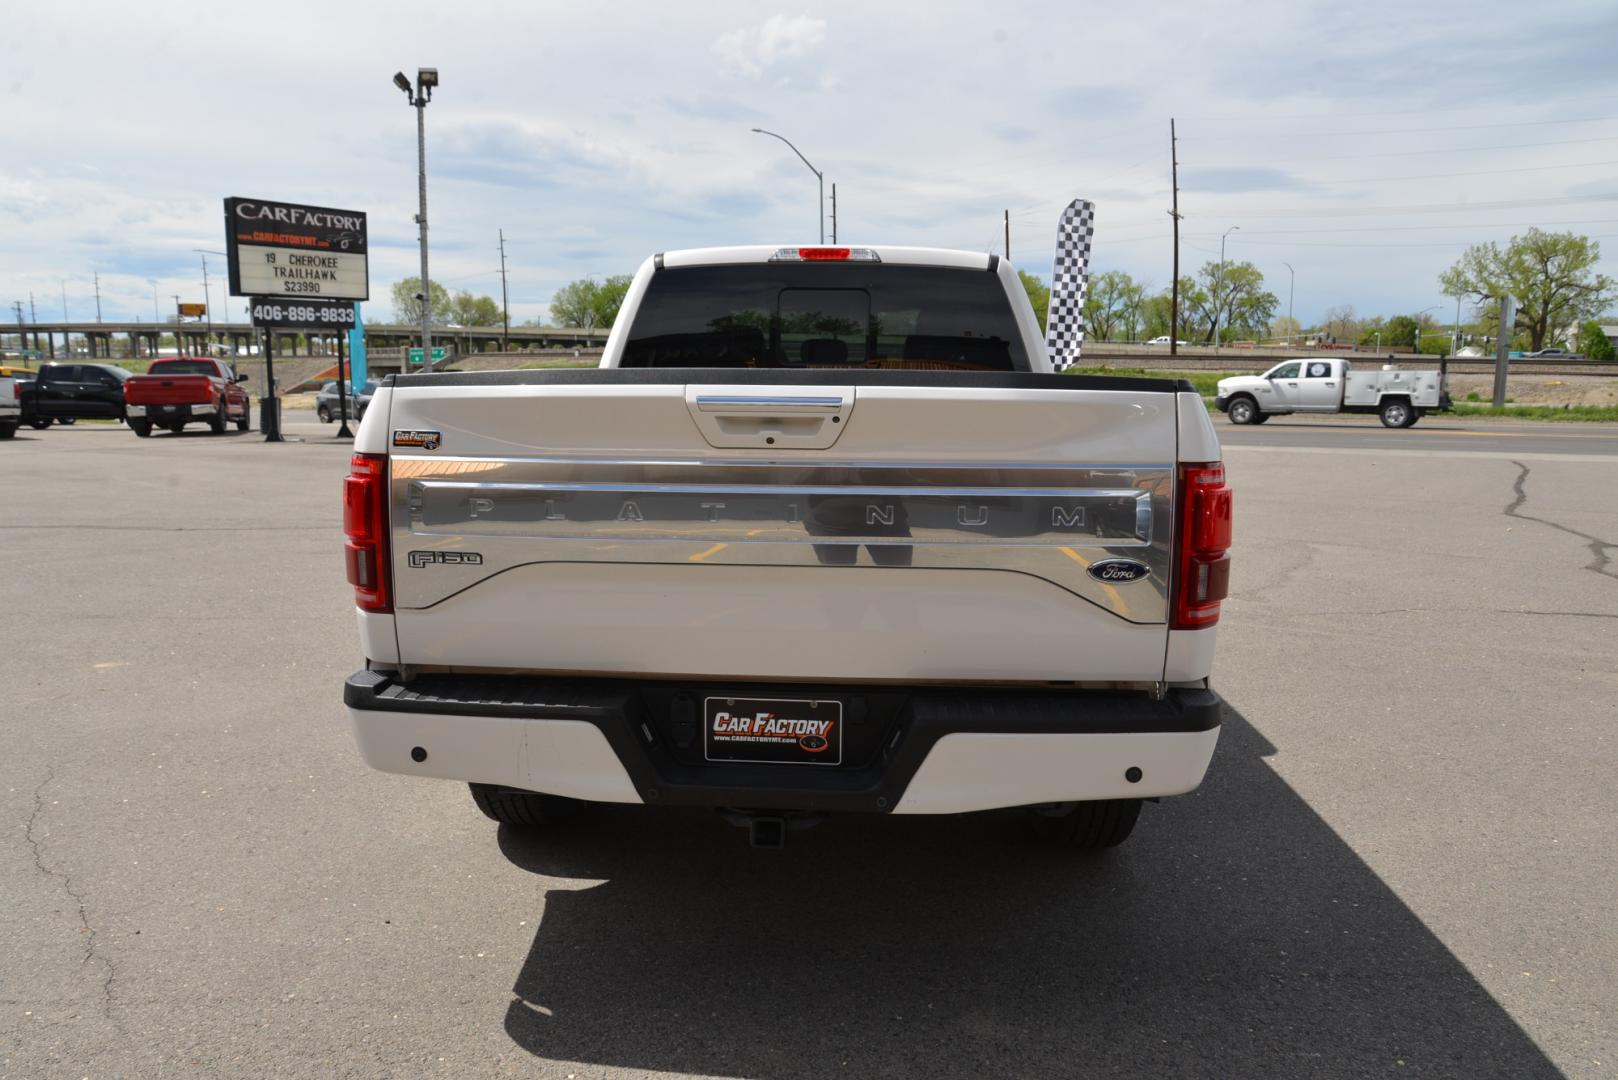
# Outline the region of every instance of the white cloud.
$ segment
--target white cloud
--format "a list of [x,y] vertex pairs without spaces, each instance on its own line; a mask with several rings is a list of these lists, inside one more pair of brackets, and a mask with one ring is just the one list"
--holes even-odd
[[780,61],[804,56],[821,45],[825,41],[826,24],[824,20],[803,16],[787,16],[778,14],[770,17],[757,28],[739,28],[720,35],[713,46],[730,72],[757,79],[770,67]]
[[[7,139],[25,150],[0,158],[0,311],[33,292],[41,315],[59,315],[64,278],[72,314],[93,316],[96,273],[107,317],[151,317],[174,301],[203,299],[198,249],[223,249],[221,198],[236,194],[358,209],[370,213],[372,291],[384,309],[390,283],[416,271],[416,117],[388,77],[434,64],[444,80],[426,113],[433,274],[450,287],[498,294],[498,232],[505,233],[514,317],[540,316],[556,288],[572,278],[632,271],[648,253],[704,244],[796,242],[817,236],[818,182],[787,148],[748,129],[763,126],[790,138],[837,191],[840,240],[999,249],[1007,207],[1017,265],[1048,275],[1057,214],[1076,195],[1098,201],[1095,263],[1165,286],[1169,278],[1168,117],[1179,118],[1183,269],[1216,258],[1226,228],[1230,257],[1253,260],[1279,290],[1297,268],[1297,316],[1307,322],[1335,303],[1385,315],[1437,304],[1436,277],[1469,242],[1505,239],[1532,224],[1601,236],[1610,275],[1618,252],[1610,210],[1618,168],[1581,166],[1618,156],[1618,70],[1599,60],[1618,23],[1580,0],[1543,0],[1532,9],[1498,8],[1484,21],[1462,0],[1367,0],[1349,12],[1333,0],[1163,0],[1145,22],[1134,8],[1044,0],[986,6],[978,0],[816,0],[812,17],[731,0],[692,5],[622,0],[610,20],[586,5],[427,4],[353,0],[324,13],[323,31],[356,44],[340,61],[248,34],[205,0],[175,0],[158,13],[114,0],[83,0],[77,5],[32,5],[26,51],[0,38]],[[229,65],[140,65],[129,57],[230,55]],[[1503,34],[1528,44],[1516,65],[1489,64]],[[1354,78],[1344,79],[1322,58],[1357,57]],[[1579,80],[1545,81],[1544,70],[1580,70]],[[1235,180],[1292,177],[1287,189]],[[564,42],[535,61],[534,41]],[[216,306],[221,266],[210,264]]]

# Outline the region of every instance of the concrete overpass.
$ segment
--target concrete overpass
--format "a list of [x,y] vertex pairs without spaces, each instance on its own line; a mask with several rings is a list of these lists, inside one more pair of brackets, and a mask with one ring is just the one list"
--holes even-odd
[[[93,358],[119,359],[157,356],[162,338],[174,338],[181,354],[205,354],[211,345],[228,347],[235,355],[245,355],[248,347],[258,344],[261,331],[243,323],[40,322],[0,325],[0,339],[19,339],[21,349],[33,349],[44,359],[74,356],[72,339],[82,339],[84,353]],[[501,351],[504,340],[512,350],[548,348],[600,348],[607,338],[608,329],[512,326],[508,337],[501,327],[445,327],[434,327],[433,345],[449,347],[456,353]],[[319,330],[299,333],[275,332],[273,350],[276,356],[335,355],[337,335]],[[419,327],[389,324],[366,324],[365,335],[368,350],[418,346]]]

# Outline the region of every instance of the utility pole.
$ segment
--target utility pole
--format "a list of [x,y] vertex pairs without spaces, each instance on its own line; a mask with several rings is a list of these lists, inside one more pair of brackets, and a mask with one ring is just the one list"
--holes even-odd
[[1492,405],[1497,408],[1503,407],[1505,402],[1509,356],[1517,306],[1514,298],[1509,295],[1500,296],[1500,316],[1497,336],[1496,359],[1493,386]]
[[1214,298],[1215,317],[1214,330],[1214,347],[1216,351],[1220,348],[1222,305],[1220,297],[1223,292],[1223,278],[1225,266],[1225,244],[1229,232],[1238,230],[1240,226],[1232,226],[1222,234],[1217,285]]
[[69,321],[68,308],[65,287],[65,279],[61,279],[61,289],[63,313],[63,320],[64,324]]
[[1173,223],[1173,269],[1171,297],[1170,356],[1176,356],[1178,345],[1179,270],[1179,227],[1181,216],[1178,209],[1177,156],[1177,143],[1175,127],[1175,120],[1171,117],[1171,162],[1172,208],[1170,213]]
[[94,277],[97,319],[98,324],[102,322],[101,300],[99,292],[99,274],[95,271]]
[[1004,256],[1009,262],[1010,258],[1010,238],[1009,207],[1003,211],[1004,241]]
[[831,219],[832,241],[833,245],[837,243],[837,206],[836,183],[833,181],[831,196]]
[[30,289],[29,296],[29,300],[30,322],[37,324],[37,312],[35,306],[35,300],[34,293]]
[[509,351],[509,307],[507,281],[506,259],[503,236],[503,228],[499,232],[502,286],[503,329],[502,342],[502,353]]
[[206,254],[200,255],[202,265],[205,296],[205,305],[204,303],[207,337],[211,353],[211,301],[206,260]]
[[1295,291],[1295,272],[1290,263],[1282,262],[1289,271],[1289,292],[1287,345],[1292,345],[1293,328],[1295,324],[1293,317],[1293,299]]

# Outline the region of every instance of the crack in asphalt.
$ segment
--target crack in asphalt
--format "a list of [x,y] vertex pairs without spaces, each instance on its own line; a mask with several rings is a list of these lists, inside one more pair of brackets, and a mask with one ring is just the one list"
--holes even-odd
[[46,777],[36,788],[33,794],[34,806],[25,826],[25,838],[30,847],[35,868],[48,878],[60,882],[62,889],[76,904],[78,918],[84,938],[84,954],[80,963],[81,967],[95,961],[105,968],[105,977],[102,981],[101,1013],[107,1020],[118,1023],[112,1013],[114,987],[117,971],[113,961],[97,950],[97,932],[89,921],[83,894],[75,888],[72,876],[47,866],[44,857],[44,841],[34,832],[44,806],[43,792],[54,781],[55,771],[48,768]]
[[1513,484],[1515,499],[1502,511],[1507,516],[1544,525],[1586,541],[1592,556],[1592,561],[1583,568],[1618,581],[1618,572],[1610,568],[1613,560],[1607,552],[1618,551],[1618,543],[1612,543],[1552,521],[1519,512],[1527,500],[1526,484],[1531,474],[1530,467],[1513,459],[1511,463],[1519,469],[1519,474]]

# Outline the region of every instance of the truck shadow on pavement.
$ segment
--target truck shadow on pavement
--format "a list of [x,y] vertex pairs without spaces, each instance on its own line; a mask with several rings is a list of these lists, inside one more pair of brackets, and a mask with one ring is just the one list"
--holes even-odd
[[948,818],[840,818],[790,837],[783,852],[752,852],[743,833],[708,814],[607,807],[544,836],[501,827],[498,842],[509,861],[536,874],[587,880],[552,890],[503,1023],[511,1039],[537,1057],[641,1070],[754,1077],[1035,1075],[1244,1076],[1403,1075],[1549,1077],[1561,1075],[1509,1015],[1363,861],[1261,760],[1275,749],[1236,712],[1229,710],[1208,783],[1195,794],[1146,808],[1134,838],[1117,850],[1092,857],[1049,851],[1027,837],[1015,812]]

